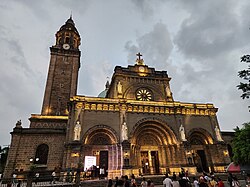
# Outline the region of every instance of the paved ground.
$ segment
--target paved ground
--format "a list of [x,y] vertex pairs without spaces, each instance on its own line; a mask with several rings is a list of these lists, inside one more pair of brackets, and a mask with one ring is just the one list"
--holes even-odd
[[[33,183],[32,187],[48,186],[56,186],[54,187],[61,186],[72,186],[73,184],[74,183],[57,182],[54,184],[50,184],[50,182],[38,182],[37,184]],[[241,187],[246,187],[246,184],[244,180],[240,180]],[[87,182],[89,183],[82,186],[85,186],[90,187],[92,182],[90,181]],[[225,186],[225,187],[229,187],[228,183],[226,182],[228,181],[223,181]],[[1,184],[0,182],[0,187],[7,187],[7,184]],[[22,183],[21,186],[22,187],[26,187],[26,183]],[[155,187],[163,187],[163,185],[155,185]],[[12,187],[16,187],[18,185],[12,185]],[[105,183],[105,180],[101,180],[100,183],[101,181]],[[97,180],[93,180],[93,182],[97,182]]]
[[[246,187],[246,183],[245,180],[239,180],[239,181],[241,185],[241,187]],[[229,187],[229,183],[228,185],[227,181],[223,181],[225,186],[225,187]],[[163,185],[155,185],[155,187],[163,187]]]

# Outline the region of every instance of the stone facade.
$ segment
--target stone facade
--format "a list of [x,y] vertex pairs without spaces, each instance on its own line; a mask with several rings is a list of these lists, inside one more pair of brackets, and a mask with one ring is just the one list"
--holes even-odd
[[30,118],[30,128],[23,128],[19,122],[13,130],[7,165],[4,176],[9,177],[14,171],[19,173],[29,171],[31,164],[28,158],[39,159],[34,163],[40,170],[50,172],[55,169],[62,170],[86,169],[85,157],[90,156],[96,158],[96,168],[105,168],[105,175],[111,178],[125,174],[162,174],[168,172],[178,172],[183,168],[194,174],[198,172],[224,171],[224,167],[230,163],[227,144],[222,140],[216,115],[218,109],[209,103],[186,103],[174,101],[170,86],[170,79],[166,71],[159,71],[145,65],[140,53],[134,65],[123,67],[117,66],[112,77],[111,84],[107,83],[105,92],[102,92],[102,97],[89,97],[76,95],[77,91],[78,71],[80,67],[80,36],[72,19],[70,17],[56,34],[56,45],[51,47],[51,57],[47,81],[41,114],[32,114]]

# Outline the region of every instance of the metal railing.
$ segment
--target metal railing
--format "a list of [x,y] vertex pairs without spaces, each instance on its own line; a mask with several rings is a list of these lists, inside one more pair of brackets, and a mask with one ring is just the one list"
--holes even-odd
[[44,186],[49,186],[53,185],[60,186],[72,186],[76,184],[80,184],[84,181],[88,181],[92,180],[103,179],[106,177],[102,176],[98,176],[94,173],[90,172],[61,172],[56,174],[56,176],[46,175],[42,175],[36,176],[36,174],[32,173],[32,175],[26,174],[28,175],[18,175],[14,178],[3,178],[0,182],[0,187],[19,187]]

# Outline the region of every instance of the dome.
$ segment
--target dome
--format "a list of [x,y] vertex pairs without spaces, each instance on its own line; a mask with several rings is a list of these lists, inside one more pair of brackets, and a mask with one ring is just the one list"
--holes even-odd
[[109,82],[110,81],[107,81],[105,86],[105,90],[102,91],[98,96],[98,97],[103,98],[105,98],[110,85]]
[[75,26],[75,24],[71,16],[65,23],[63,26],[62,25],[59,31],[65,31],[66,30],[75,32],[79,37],[79,34]]
[[106,89],[102,91],[98,96],[98,97],[103,98],[105,98],[107,93],[107,90],[109,89]]

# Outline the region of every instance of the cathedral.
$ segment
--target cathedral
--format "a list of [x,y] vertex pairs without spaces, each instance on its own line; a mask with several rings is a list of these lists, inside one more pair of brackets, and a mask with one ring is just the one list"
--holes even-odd
[[96,168],[103,168],[106,176],[112,178],[123,175],[132,175],[164,174],[168,172],[179,172],[183,168],[193,175],[202,172],[219,172],[224,171],[226,166],[230,163],[228,148],[222,136],[216,114],[218,109],[212,103],[190,103],[175,101],[170,86],[170,78],[166,71],[159,71],[145,63],[140,53],[135,54],[135,61],[127,67],[115,66],[111,81],[107,81],[105,90],[96,97],[77,95],[78,75],[80,67],[80,59],[81,53],[79,49],[81,39],[71,16],[56,33],[56,42],[50,49],[50,60],[42,107],[41,114],[31,114],[29,128],[23,128],[21,122],[17,122],[11,134],[11,143],[6,166],[4,176],[9,177],[15,172],[20,175],[28,172],[31,168],[31,162],[42,172],[51,172],[56,169],[61,171]]

